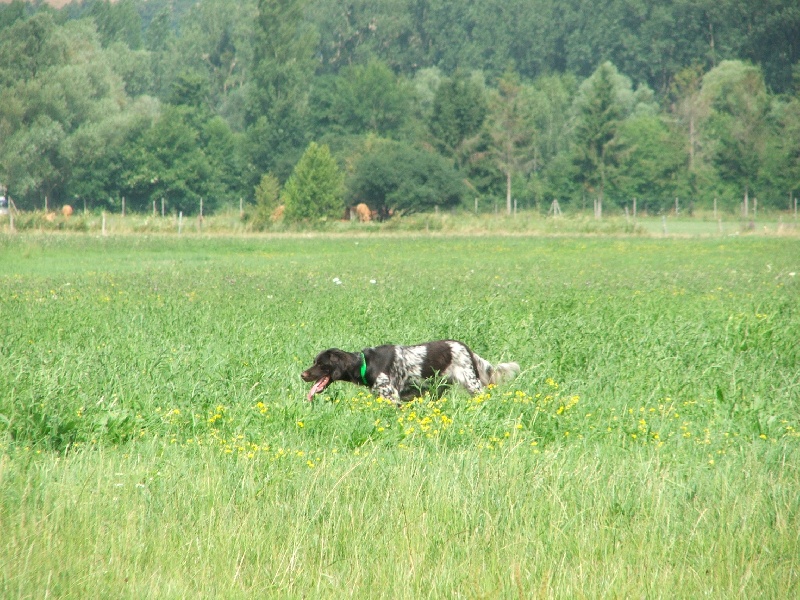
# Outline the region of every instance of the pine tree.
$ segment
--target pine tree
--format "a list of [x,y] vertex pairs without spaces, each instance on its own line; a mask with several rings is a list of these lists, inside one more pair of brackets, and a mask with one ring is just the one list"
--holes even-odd
[[344,187],[344,178],[327,145],[322,145],[312,142],[306,150],[285,185],[282,198],[285,209],[284,215],[287,220],[314,220],[330,218],[340,218],[344,211],[343,191]]
[[617,98],[615,83],[616,70],[611,63],[603,63],[588,81],[584,96],[579,100],[577,120],[574,137],[575,143],[574,161],[578,169],[579,176],[587,190],[596,193],[595,218],[601,218],[603,199],[610,169],[618,159],[616,146],[618,128],[623,115],[622,107]]

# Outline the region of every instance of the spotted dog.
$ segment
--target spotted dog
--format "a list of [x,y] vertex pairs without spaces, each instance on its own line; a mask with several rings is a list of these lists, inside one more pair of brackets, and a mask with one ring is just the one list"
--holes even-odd
[[[369,387],[374,395],[399,403],[414,397],[424,389],[429,389],[431,381],[438,376],[442,383],[457,383],[474,395],[482,390],[486,385],[499,383],[513,378],[521,370],[516,362],[502,363],[494,366],[476,354],[464,343],[452,340],[440,340],[412,346],[388,345],[366,348],[359,352],[348,352],[335,348],[323,351],[316,358],[313,365],[301,374],[303,381],[314,383],[306,398],[310,401],[335,381],[344,381]],[[443,390],[438,388],[433,391],[438,394]]]

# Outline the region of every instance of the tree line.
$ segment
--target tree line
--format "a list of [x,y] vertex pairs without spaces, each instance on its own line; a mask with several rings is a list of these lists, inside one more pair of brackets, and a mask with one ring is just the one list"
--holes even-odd
[[346,206],[362,202],[382,215],[456,207],[546,207],[556,198],[562,206],[623,207],[636,199],[641,210],[664,211],[679,197],[684,206],[736,209],[745,197],[758,199],[759,206],[786,210],[800,191],[800,10],[795,1],[672,0],[656,3],[639,0],[458,0],[246,0],[234,3],[223,0],[89,0],[57,9],[18,0],[0,6],[0,182],[21,210],[69,204],[97,209],[147,211],[164,201],[171,212],[197,213],[202,198],[206,211],[253,202],[262,221],[281,203],[290,219],[340,218]]

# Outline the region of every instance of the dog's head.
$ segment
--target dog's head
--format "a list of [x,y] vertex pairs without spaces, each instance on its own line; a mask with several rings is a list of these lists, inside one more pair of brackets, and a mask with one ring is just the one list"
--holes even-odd
[[301,378],[306,382],[315,382],[308,395],[308,400],[311,401],[314,395],[321,392],[329,386],[333,381],[342,380],[353,360],[352,354],[335,348],[331,348],[320,353],[316,358],[313,365],[309,368],[301,373]]

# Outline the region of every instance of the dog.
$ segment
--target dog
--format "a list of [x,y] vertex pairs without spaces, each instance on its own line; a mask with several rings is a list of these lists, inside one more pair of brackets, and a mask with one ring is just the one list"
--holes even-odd
[[[335,381],[344,381],[369,387],[373,395],[392,401],[396,404],[419,395],[422,390],[429,388],[429,383],[437,377],[441,378],[440,383],[460,384],[472,395],[479,393],[485,386],[513,379],[521,370],[516,362],[502,363],[494,366],[476,354],[463,342],[452,340],[441,340],[411,346],[388,345],[366,348],[359,352],[348,352],[335,348],[323,351],[316,358],[313,365],[301,374],[302,381],[314,383],[307,396],[309,401]],[[438,384],[434,391],[438,395],[442,392]]]

